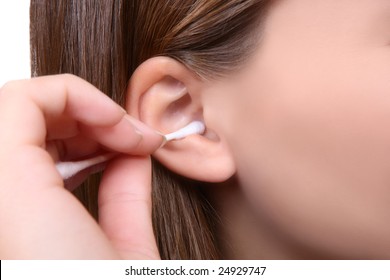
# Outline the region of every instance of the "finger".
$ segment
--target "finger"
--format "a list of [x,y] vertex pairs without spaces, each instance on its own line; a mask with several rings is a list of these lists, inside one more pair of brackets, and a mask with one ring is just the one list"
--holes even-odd
[[[41,77],[28,80],[11,82],[3,86],[0,97],[1,115],[7,121],[1,123],[17,125],[18,131],[18,135],[17,139],[23,144],[28,144],[41,145],[46,138],[46,129],[45,124],[47,119],[57,118],[65,114],[85,124],[95,126],[111,126],[117,124],[125,114],[122,108],[111,100],[97,89],[85,81],[75,76],[69,75],[57,75],[53,76]],[[11,140],[15,140],[14,136]]]
[[[70,138],[61,139],[61,136],[58,140],[47,141],[46,145],[46,149],[52,156],[56,160],[72,160],[95,155],[93,153],[112,151],[126,153],[134,155],[147,155],[151,154],[161,146],[162,140],[162,136],[148,128],[142,129],[135,129],[137,134],[141,134],[141,139],[131,139],[131,141],[122,136],[128,128],[127,121],[134,122],[137,120],[128,120],[130,116],[126,116],[120,123],[112,127],[91,127],[80,125],[78,129],[80,134]],[[71,135],[71,133],[64,132],[62,135]],[[144,126],[141,122],[141,125],[137,124],[137,127]],[[131,133],[134,128],[130,125]],[[55,135],[59,136],[61,133],[60,131]],[[68,131],[72,131],[71,127]]]
[[[117,151],[133,155],[150,155],[160,147],[163,141],[163,136],[157,133],[139,121],[126,115],[117,125],[109,127],[99,127],[81,126],[80,129],[88,136],[99,141],[104,147]],[[134,133],[141,137],[139,138],[129,138],[126,133],[130,134]],[[129,130],[129,123],[133,124],[131,125]]]
[[151,191],[151,161],[149,157],[124,157],[124,156],[110,162],[105,172],[100,186],[99,195],[99,223],[106,234],[123,258],[130,259],[158,259],[159,256],[153,232],[152,222]]
[[[47,129],[45,125],[48,119],[58,119],[64,114],[74,119],[89,128],[93,127],[99,131],[90,134],[96,137],[99,143],[100,139],[104,145],[116,151],[130,153],[138,150],[142,141],[146,147],[157,148],[162,141],[162,137],[149,128],[149,135],[140,135],[140,129],[136,129],[134,123],[128,118],[124,118],[125,112],[122,108],[93,86],[80,78],[70,75],[59,75],[36,78],[29,80],[8,83],[1,89],[0,100],[0,120],[6,120],[0,122],[0,131],[8,131],[7,135],[1,139],[3,146],[9,147],[30,144],[41,146],[46,141]],[[115,137],[106,137],[106,129],[115,131]],[[102,128],[103,133],[99,133],[100,128]]]

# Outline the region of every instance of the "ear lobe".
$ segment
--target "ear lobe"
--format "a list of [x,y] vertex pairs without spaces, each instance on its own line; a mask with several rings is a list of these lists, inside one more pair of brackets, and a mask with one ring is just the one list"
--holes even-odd
[[127,110],[130,114],[165,134],[178,130],[195,120],[203,121],[206,126],[206,132],[202,135],[193,135],[181,140],[170,142],[155,152],[154,157],[168,168],[181,175],[196,180],[208,182],[221,182],[230,178],[235,172],[235,165],[229,149],[223,138],[218,136],[203,118],[203,112],[202,95],[205,85],[203,81],[189,69],[174,59],[163,57],[156,57],[150,59],[139,66],[131,79],[127,92]]

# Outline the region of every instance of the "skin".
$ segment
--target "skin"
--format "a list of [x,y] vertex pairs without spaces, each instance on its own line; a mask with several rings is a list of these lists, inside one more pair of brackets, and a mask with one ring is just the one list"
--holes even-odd
[[292,0],[277,2],[269,11],[263,37],[254,57],[242,72],[211,86],[204,96],[204,103],[207,113],[206,119],[227,142],[236,165],[236,182],[209,191],[221,216],[225,218],[225,225],[220,228],[225,256],[237,258],[390,258],[390,252],[390,60],[390,2],[385,0],[334,0]]

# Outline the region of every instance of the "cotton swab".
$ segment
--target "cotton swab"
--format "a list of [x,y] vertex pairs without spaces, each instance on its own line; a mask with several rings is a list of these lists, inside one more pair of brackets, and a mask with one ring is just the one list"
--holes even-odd
[[168,142],[174,140],[179,140],[184,138],[190,135],[197,134],[203,134],[205,130],[205,126],[203,122],[199,121],[194,121],[192,122],[186,126],[172,133],[165,135],[165,141]]
[[[98,156],[88,159],[79,161],[61,162],[56,162],[56,167],[62,178],[66,180],[72,177],[81,171],[97,164],[102,163],[111,159],[118,154],[114,153],[111,153],[103,155]],[[170,141],[175,140],[179,140],[184,138],[190,135],[197,134],[203,134],[205,130],[205,126],[203,122],[199,121],[195,121],[182,128],[175,132],[168,134],[164,136],[164,141],[160,148]]]
[[57,162],[56,165],[57,170],[60,174],[64,181],[72,177],[81,171],[90,167],[109,160],[113,158],[116,154],[117,153],[109,153],[111,154],[107,154],[94,157],[89,159],[79,161],[71,162],[73,161],[67,162]]

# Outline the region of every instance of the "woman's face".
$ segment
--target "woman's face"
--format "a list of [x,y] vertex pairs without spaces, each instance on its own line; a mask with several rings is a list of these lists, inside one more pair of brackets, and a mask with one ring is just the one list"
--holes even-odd
[[269,12],[262,40],[254,57],[244,70],[218,85],[215,92],[210,93],[208,101],[218,107],[219,133],[225,137],[230,146],[236,162],[238,179],[254,210],[270,219],[275,227],[287,234],[296,241],[345,257],[381,258],[390,257],[390,0],[283,0],[276,2]]

